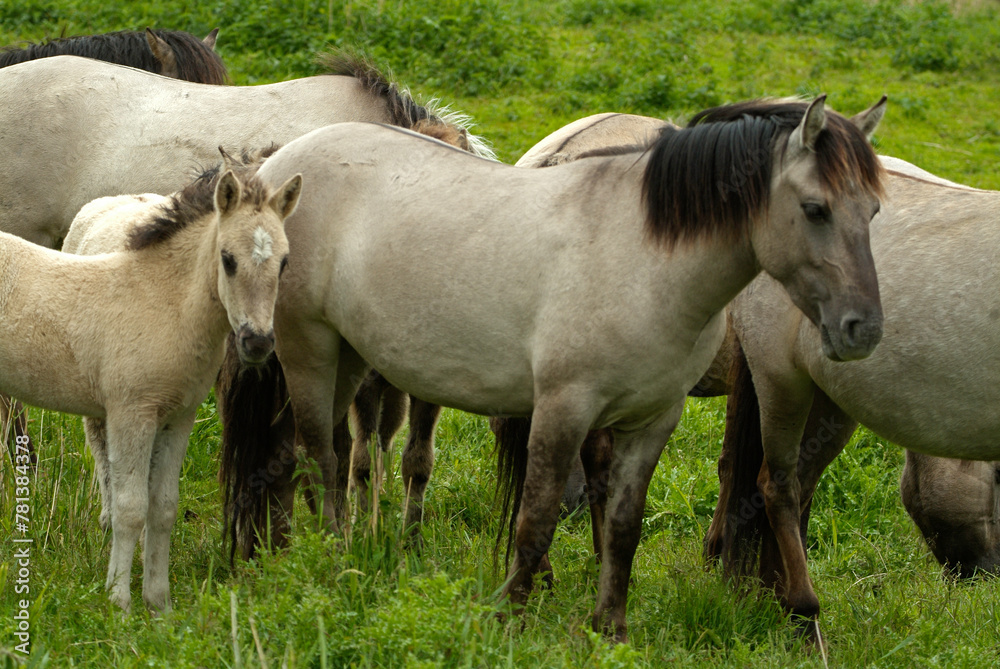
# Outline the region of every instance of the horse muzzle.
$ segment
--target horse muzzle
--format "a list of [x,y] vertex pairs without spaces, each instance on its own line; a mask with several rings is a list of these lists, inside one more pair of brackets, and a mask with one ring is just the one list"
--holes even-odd
[[825,319],[821,322],[820,329],[823,353],[829,358],[835,361],[847,361],[864,359],[872,353],[881,339],[883,331],[883,319],[880,311],[875,314],[864,314],[851,310],[841,315],[838,321],[831,327]]
[[242,363],[248,365],[258,365],[263,364],[274,350],[275,339],[273,330],[267,333],[257,332],[248,326],[242,326],[237,334],[238,345],[237,350]]

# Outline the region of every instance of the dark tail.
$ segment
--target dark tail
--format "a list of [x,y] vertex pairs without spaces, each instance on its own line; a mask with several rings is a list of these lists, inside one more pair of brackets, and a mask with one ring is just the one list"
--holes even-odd
[[721,536],[716,538],[714,547],[706,545],[706,554],[721,556],[726,574],[738,578],[750,575],[757,565],[763,533],[770,533],[770,526],[764,506],[763,494],[758,490],[757,479],[763,460],[763,452],[759,404],[751,373],[742,349],[737,341],[734,348],[723,450],[719,464],[720,498],[716,516],[721,515],[721,524],[717,529]]
[[495,450],[497,461],[497,479],[495,499],[500,502],[500,524],[494,549],[494,566],[498,565],[501,544],[505,542],[504,565],[507,566],[516,530],[516,519],[519,511],[526,475],[528,456],[528,442],[531,425],[531,418],[515,417],[500,418],[496,417],[490,419],[490,426],[495,436]]
[[230,560],[234,559],[237,549],[245,560],[252,557],[262,535],[277,529],[269,526],[269,519],[276,516],[268,508],[275,498],[273,488],[284,482],[290,482],[295,468],[293,424],[282,368],[273,354],[260,368],[244,368],[235,350],[235,335],[230,332],[224,362],[216,383],[217,410],[223,426],[219,477],[224,499],[224,537],[230,544]]

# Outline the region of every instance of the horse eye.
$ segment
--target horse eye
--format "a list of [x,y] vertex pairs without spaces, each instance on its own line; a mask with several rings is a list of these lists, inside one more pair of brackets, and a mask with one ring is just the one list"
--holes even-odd
[[231,277],[235,275],[237,267],[237,262],[233,255],[227,251],[223,251],[221,256],[224,269],[227,275]]
[[803,203],[801,206],[805,215],[811,222],[819,224],[828,222],[829,217],[827,209],[821,205],[813,203]]
[[289,262],[287,257],[286,257],[282,259],[279,270],[279,277],[283,274],[286,269],[287,269]]

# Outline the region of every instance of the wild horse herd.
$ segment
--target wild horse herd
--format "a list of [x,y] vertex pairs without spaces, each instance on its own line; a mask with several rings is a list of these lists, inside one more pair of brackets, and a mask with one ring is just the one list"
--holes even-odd
[[[626,600],[649,481],[688,396],[728,395],[719,502],[704,548],[731,575],[762,580],[810,635],[820,608],[807,572],[805,539],[812,496],[820,476],[861,423],[908,450],[902,485],[903,501],[939,561],[963,576],[997,568],[998,444],[1000,389],[987,380],[1000,370],[1000,336],[991,271],[1000,194],[951,183],[898,159],[876,156],[869,141],[885,111],[886,99],[848,119],[816,100],[754,100],[701,111],[683,128],[652,118],[610,112],[581,119],[545,137],[514,166],[500,164],[461,114],[419,105],[363,58],[339,52],[325,55],[327,74],[262,86],[232,86],[210,36],[151,30],[66,39],[0,52],[0,225],[0,391],[36,406],[83,416],[102,499],[101,524],[113,532],[106,586],[114,603],[129,611],[131,564],[144,527],[143,600],[156,613],[170,609],[168,557],[182,462],[197,410],[214,384],[223,430],[221,476],[232,553],[249,559],[262,540],[279,548],[287,539],[296,484],[331,532],[348,522],[348,489],[369,505],[382,476],[381,456],[408,413],[411,427],[401,462],[407,530],[418,539],[440,405],[493,417],[511,561],[503,592],[518,609],[529,597],[535,575],[552,570],[547,555],[563,501],[586,495],[601,569],[593,626],[617,640],[626,641]],[[24,442],[26,426],[18,400],[4,398],[4,421]],[[190,181],[192,165],[216,165]],[[295,463],[314,463],[300,478]]]

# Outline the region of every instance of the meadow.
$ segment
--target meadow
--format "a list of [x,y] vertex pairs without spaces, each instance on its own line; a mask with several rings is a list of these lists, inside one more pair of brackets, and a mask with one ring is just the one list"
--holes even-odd
[[[820,654],[806,652],[772,597],[760,592],[736,593],[701,557],[701,542],[717,497],[715,466],[724,426],[724,400],[691,400],[651,483],[628,609],[630,644],[613,647],[589,630],[598,570],[590,551],[590,517],[582,513],[560,524],[552,551],[557,587],[536,594],[522,618],[503,625],[495,617],[502,578],[493,565],[493,545],[498,519],[491,502],[494,480],[491,437],[484,418],[446,410],[438,431],[435,470],[427,495],[422,551],[401,549],[400,483],[393,477],[381,499],[377,531],[363,517],[346,536],[324,536],[299,499],[291,548],[231,566],[221,538],[220,494],[217,482],[219,430],[211,398],[202,408],[182,471],[180,508],[170,559],[174,612],[160,620],[139,609],[126,618],[109,604],[103,586],[111,537],[98,528],[99,498],[79,418],[32,409],[30,427],[41,456],[31,492],[31,652],[24,666],[35,667],[670,667],[823,666]],[[890,107],[876,137],[877,148],[954,181],[1000,190],[1000,4],[996,0],[953,3],[851,0],[686,0],[437,0],[203,0],[143,0],[125,5],[89,0],[7,0],[0,4],[0,43],[150,26],[204,34],[220,26],[218,48],[236,84],[258,84],[319,73],[312,57],[330,44],[362,48],[420,99],[436,98],[472,115],[503,161],[512,162],[539,139],[576,118],[603,111],[632,112],[682,121],[698,109],[751,97],[829,94],[829,104],[846,113],[861,111],[887,92]],[[810,538],[811,573],[824,610],[819,623],[830,648],[830,667],[993,667],[1000,661],[1000,584],[990,578],[961,583],[943,576],[898,499],[903,451],[862,429],[829,470],[815,497]],[[15,667],[16,592],[14,473],[7,457],[0,457],[0,664]],[[133,567],[133,594],[137,597],[142,564]]]

